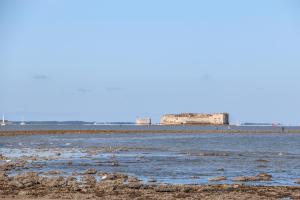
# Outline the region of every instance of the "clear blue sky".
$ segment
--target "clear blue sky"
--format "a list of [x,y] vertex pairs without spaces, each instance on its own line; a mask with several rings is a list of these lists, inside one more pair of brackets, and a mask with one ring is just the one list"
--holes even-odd
[[1,88],[0,113],[5,113],[10,120],[20,120],[24,114],[26,120],[85,120],[108,121],[134,121],[136,116],[149,116],[158,122],[160,114],[186,112],[230,112],[232,122],[279,122],[289,124],[300,124],[300,2],[296,0],[202,1],[198,0],[156,0],[142,1],[122,0],[92,1],[57,0],[29,1],[1,0],[0,5],[0,82]]

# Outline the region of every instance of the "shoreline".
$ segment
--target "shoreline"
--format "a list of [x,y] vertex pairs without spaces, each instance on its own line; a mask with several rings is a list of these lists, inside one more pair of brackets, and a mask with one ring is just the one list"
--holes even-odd
[[300,130],[287,130],[284,132],[282,132],[274,130],[115,130],[111,129],[113,130],[20,130],[12,131],[0,130],[0,136],[7,136],[30,135],[45,135],[68,134],[130,134],[130,133],[134,134],[138,133],[143,134],[228,134],[280,134],[284,135],[285,134],[300,134]]

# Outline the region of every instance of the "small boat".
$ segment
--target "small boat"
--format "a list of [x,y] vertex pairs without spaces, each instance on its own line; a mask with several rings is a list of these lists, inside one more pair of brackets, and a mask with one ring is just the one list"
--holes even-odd
[[4,113],[3,115],[2,117],[2,121],[0,125],[3,126],[7,125],[5,123]]
[[21,122],[20,125],[26,125],[24,119],[24,117],[23,117]]

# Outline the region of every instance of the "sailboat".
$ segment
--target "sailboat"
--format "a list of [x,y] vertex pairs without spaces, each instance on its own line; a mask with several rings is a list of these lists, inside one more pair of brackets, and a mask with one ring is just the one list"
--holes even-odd
[[3,115],[2,117],[2,121],[0,125],[3,126],[7,125],[5,123],[4,113]]
[[25,125],[24,117],[23,117],[21,122],[20,125]]

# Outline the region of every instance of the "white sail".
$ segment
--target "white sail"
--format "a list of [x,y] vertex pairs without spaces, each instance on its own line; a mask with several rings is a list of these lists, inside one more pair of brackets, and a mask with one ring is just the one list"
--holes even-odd
[[20,125],[25,125],[25,122],[21,122]]
[[2,117],[2,121],[1,126],[4,126],[5,124],[5,118],[3,113]]
[[22,120],[20,124],[21,125],[25,125],[24,117],[23,115]]

